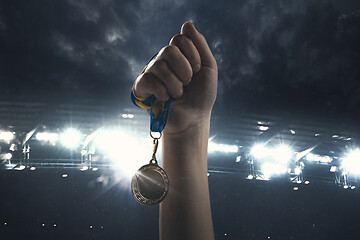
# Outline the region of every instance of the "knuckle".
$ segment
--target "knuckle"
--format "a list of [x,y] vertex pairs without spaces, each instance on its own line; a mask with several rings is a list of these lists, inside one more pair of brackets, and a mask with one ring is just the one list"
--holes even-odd
[[179,51],[177,47],[173,45],[169,45],[163,48],[163,54],[166,56],[172,57],[177,54],[178,54]]
[[147,72],[144,73],[139,76],[139,82],[147,82],[151,81],[152,75],[151,73]]
[[174,93],[174,98],[178,99],[179,98],[183,95],[183,87],[182,86],[177,89],[176,90],[175,95]]
[[167,63],[162,59],[158,59],[155,63],[154,61],[153,67],[161,71],[162,70],[166,69],[167,67]]
[[175,35],[171,40],[170,43],[174,44],[178,46],[185,46],[187,41],[188,41],[187,37],[181,34],[179,34]]
[[184,74],[184,78],[186,78],[183,80],[187,81],[193,77],[193,71],[191,66],[190,65],[186,68],[188,69],[184,69],[184,73],[182,74]]

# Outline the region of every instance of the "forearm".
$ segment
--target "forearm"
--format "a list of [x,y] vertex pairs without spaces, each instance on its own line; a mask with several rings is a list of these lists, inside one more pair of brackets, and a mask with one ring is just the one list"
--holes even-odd
[[193,239],[200,240],[204,239],[209,240],[214,239],[213,227],[212,223],[209,194],[207,171],[207,151],[210,120],[211,117],[179,134],[168,134],[164,133],[163,140],[163,158],[162,156],[163,167],[168,174],[170,183],[169,192],[166,198],[160,205],[160,240]]

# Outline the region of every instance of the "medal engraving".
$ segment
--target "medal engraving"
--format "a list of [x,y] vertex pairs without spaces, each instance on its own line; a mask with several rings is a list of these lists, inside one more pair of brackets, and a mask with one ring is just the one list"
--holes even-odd
[[152,162],[153,160],[149,164],[142,166],[133,177],[131,183],[131,188],[134,198],[140,203],[144,205],[150,206],[158,204],[165,198],[168,192],[169,184],[169,180],[167,175],[165,171],[155,163]]

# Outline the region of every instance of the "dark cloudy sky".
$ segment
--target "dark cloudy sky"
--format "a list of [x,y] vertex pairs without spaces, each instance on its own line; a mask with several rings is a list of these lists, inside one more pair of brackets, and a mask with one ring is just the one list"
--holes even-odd
[[207,38],[219,64],[219,93],[217,106],[228,106],[233,109],[253,111],[260,109],[274,109],[280,111],[292,110],[299,113],[342,114],[349,116],[359,116],[358,110],[360,106],[360,76],[358,67],[360,62],[360,2],[355,0],[340,1],[330,0],[304,1],[282,0],[269,1],[261,0],[204,1],[196,0],[155,0],[91,1],[72,0],[62,1],[41,0],[34,1],[0,1],[0,92],[2,97],[19,97],[27,98],[36,97],[63,99],[111,99],[125,105],[129,104],[128,94],[133,81],[151,56],[169,41],[172,35],[178,33],[181,24],[188,20],[192,21]]

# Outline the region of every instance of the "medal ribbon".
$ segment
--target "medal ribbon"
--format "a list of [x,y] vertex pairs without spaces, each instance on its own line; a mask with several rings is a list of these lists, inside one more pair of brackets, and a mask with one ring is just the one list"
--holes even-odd
[[[151,132],[156,132],[161,133],[163,130],[167,122],[169,116],[170,110],[172,104],[172,100],[170,97],[168,101],[164,102],[156,99],[154,95],[151,96],[147,98],[140,98],[136,96],[134,90],[134,85],[131,94],[131,99],[134,104],[139,107],[145,109],[150,109],[151,114],[150,119],[150,128]],[[156,55],[151,58],[149,62],[156,57]],[[147,68],[145,67],[143,71]]]
[[139,107],[145,109],[150,109],[151,113],[150,122],[150,130],[153,132],[157,132],[161,133],[163,130],[167,122],[169,116],[170,110],[172,103],[172,99],[170,98],[169,100],[165,102],[157,100],[154,95],[151,96],[145,99],[142,99],[135,96],[134,91],[132,91],[131,95],[131,99],[134,104]]
[[[139,107],[145,109],[150,110],[150,135],[153,140],[153,154],[149,164],[145,165],[139,169],[137,173],[133,177],[131,183],[131,187],[134,198],[140,203],[149,206],[157,204],[161,202],[166,196],[168,192],[169,185],[169,181],[168,177],[166,173],[158,164],[156,158],[156,154],[159,142],[162,135],[161,131],[162,132],[167,122],[169,115],[172,102],[171,98],[165,102],[157,100],[154,95],[147,98],[140,98],[135,95],[134,86],[131,93],[131,99],[134,104]],[[157,183],[158,186],[155,188],[150,184],[144,185],[143,183],[144,175],[146,175],[145,170],[154,173],[160,174],[162,179],[163,180]],[[149,198],[146,192],[152,192],[156,194],[156,198]],[[152,134],[154,132],[158,132],[159,136],[157,137]],[[143,191],[145,187],[147,191]],[[162,189],[160,193],[158,189]],[[144,73],[146,66],[143,71]]]

